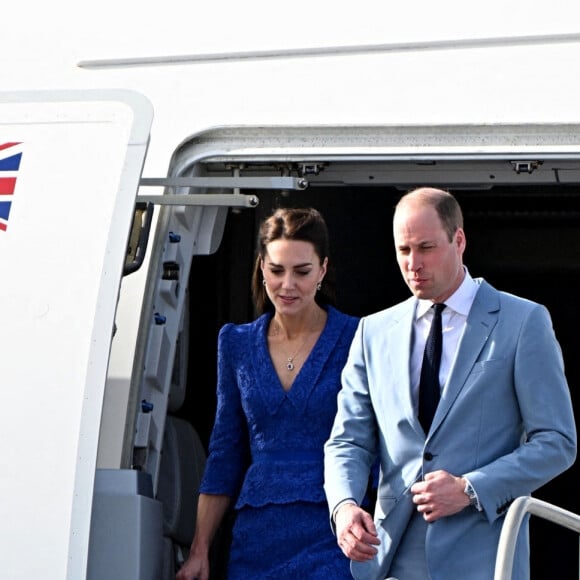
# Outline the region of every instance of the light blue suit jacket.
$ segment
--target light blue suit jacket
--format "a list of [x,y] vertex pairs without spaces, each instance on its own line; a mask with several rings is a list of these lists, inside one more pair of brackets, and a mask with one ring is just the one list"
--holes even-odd
[[[414,510],[409,487],[425,473],[441,469],[471,480],[484,511],[469,507],[456,514],[428,525],[426,540],[426,560],[433,580],[470,579],[492,580],[499,537],[506,510],[515,497],[530,494],[573,464],[576,454],[576,428],[559,345],[556,340],[548,311],[541,305],[494,289],[483,280],[477,280],[480,286],[470,312],[461,342],[428,437],[424,434],[413,407],[409,374],[413,321],[417,300],[413,298],[361,320],[343,374],[343,388],[339,394],[338,410],[331,436],[325,447],[325,491],[331,512],[340,501],[350,497],[361,503],[366,490],[369,469],[378,453],[381,467],[375,519],[381,542],[378,555],[368,563],[352,563],[353,576],[358,580],[378,580],[386,577],[398,544]],[[513,579],[529,577],[529,554],[527,526],[519,537]]]

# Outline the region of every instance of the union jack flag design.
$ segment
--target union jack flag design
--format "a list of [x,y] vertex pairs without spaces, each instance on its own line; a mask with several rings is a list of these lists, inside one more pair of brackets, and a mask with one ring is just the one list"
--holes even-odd
[[0,231],[6,231],[16,183],[17,175],[19,169],[22,154],[21,143],[15,142],[0,143]]

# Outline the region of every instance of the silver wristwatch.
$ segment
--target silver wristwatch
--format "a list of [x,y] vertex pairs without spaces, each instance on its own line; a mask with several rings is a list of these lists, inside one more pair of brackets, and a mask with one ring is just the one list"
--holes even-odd
[[464,493],[468,496],[469,500],[469,504],[472,506],[477,507],[478,502],[477,497],[477,495],[473,487],[469,481],[467,481],[467,482],[464,489]]

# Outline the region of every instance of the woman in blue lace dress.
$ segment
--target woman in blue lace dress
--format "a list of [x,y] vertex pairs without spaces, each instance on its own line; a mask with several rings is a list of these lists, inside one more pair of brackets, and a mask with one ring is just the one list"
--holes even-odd
[[332,306],[334,296],[328,261],[329,247],[327,228],[321,215],[315,209],[279,209],[261,225],[258,241],[258,254],[252,284],[256,307],[261,316],[249,324],[226,324],[220,331],[218,342],[218,404],[199,501],[196,530],[189,557],[177,576],[178,580],[209,580],[209,549],[213,538],[231,502],[235,502],[235,516],[227,579],[350,579],[349,560],[342,554],[331,531],[323,487],[323,446],[329,435],[336,411],[336,399],[340,386],[340,376],[359,319],[341,313]]

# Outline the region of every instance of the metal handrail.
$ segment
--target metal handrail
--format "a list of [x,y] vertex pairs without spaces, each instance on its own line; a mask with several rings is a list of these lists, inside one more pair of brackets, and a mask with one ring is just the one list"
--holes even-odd
[[580,534],[580,515],[571,512],[549,503],[527,496],[522,496],[514,500],[508,511],[501,531],[496,560],[494,580],[510,580],[512,576],[512,571],[516,542],[521,524],[527,513],[538,516],[574,531]]

